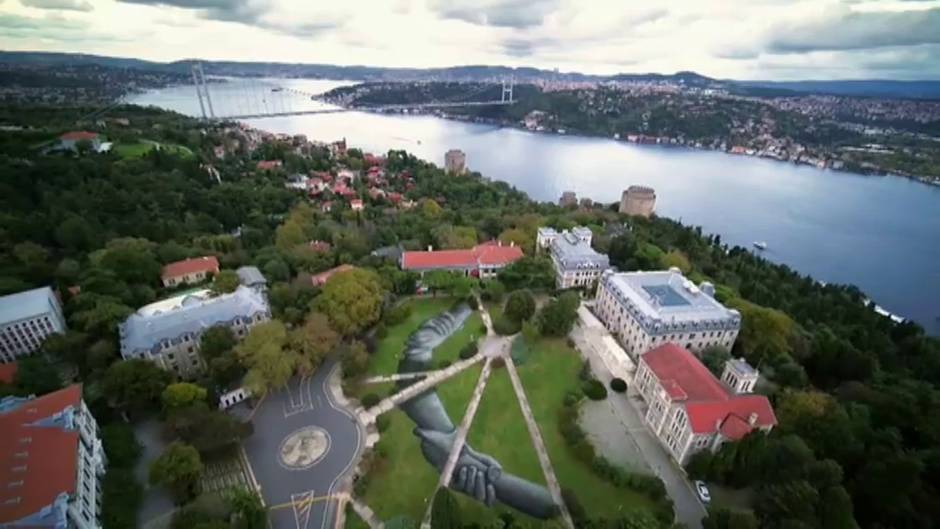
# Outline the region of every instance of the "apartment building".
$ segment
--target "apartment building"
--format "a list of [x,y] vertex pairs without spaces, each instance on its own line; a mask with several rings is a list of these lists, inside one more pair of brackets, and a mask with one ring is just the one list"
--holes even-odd
[[102,500],[101,481],[106,470],[106,460],[97,424],[82,398],[80,385],[74,385],[40,397],[4,397],[0,402],[0,451],[0,527],[32,529],[100,529]]
[[731,350],[740,329],[741,317],[737,310],[726,308],[714,298],[714,287],[706,281],[697,286],[683,276],[677,267],[666,271],[616,273],[608,271],[601,275],[594,311],[634,359],[651,349],[670,341],[697,353],[711,346],[718,346]]
[[235,292],[214,296],[207,290],[176,297],[142,307],[119,325],[122,358],[141,358],[153,361],[163,368],[184,377],[197,373],[204,367],[198,352],[201,334],[212,326],[225,326],[231,328],[236,338],[244,338],[252,326],[271,319],[271,312],[262,290],[241,285]]
[[43,287],[0,297],[0,363],[14,362],[17,357],[29,354],[38,349],[47,336],[54,333],[62,333],[66,331],[66,322],[58,299],[50,287]]
[[689,350],[672,343],[658,346],[640,357],[634,377],[633,386],[646,404],[645,422],[670,454],[682,466],[694,453],[705,450],[716,451],[724,442],[739,440],[756,429],[770,431],[778,422],[768,399],[761,395],[750,394],[760,374],[741,359],[728,360],[720,382]]
[[556,274],[556,287],[562,289],[579,287],[588,288],[594,285],[604,271],[610,268],[609,259],[607,255],[599,253],[592,248],[592,231],[585,227],[576,227],[569,231],[565,230],[560,233],[549,227],[538,228],[536,246],[537,251],[547,251],[551,256]]

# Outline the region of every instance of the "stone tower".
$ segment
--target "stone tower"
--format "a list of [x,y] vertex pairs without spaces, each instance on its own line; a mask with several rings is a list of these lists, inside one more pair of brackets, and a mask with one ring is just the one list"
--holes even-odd
[[655,209],[656,196],[655,190],[649,187],[641,186],[630,186],[622,195],[619,211],[626,214],[636,216],[650,217],[653,213]]

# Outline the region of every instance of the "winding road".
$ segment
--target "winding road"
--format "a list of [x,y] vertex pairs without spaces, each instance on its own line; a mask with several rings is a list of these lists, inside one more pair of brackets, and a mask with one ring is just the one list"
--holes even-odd
[[330,378],[338,367],[335,360],[329,360],[311,377],[294,377],[285,389],[268,394],[257,406],[252,417],[254,432],[243,444],[245,455],[269,512],[269,524],[274,529],[327,529],[333,527],[341,479],[351,473],[364,441],[364,433],[353,416],[333,399],[329,387]]

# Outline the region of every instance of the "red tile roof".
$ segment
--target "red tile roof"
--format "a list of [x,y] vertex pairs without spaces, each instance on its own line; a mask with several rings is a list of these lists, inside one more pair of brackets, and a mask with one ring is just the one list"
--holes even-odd
[[201,271],[219,273],[219,263],[216,257],[212,256],[203,256],[170,263],[163,267],[161,276],[163,279],[174,278]]
[[72,131],[64,134],[60,136],[60,140],[71,141],[92,140],[96,139],[99,135],[97,133],[85,131]]
[[522,258],[524,254],[518,246],[504,246],[494,241],[489,242],[478,245],[471,249],[428,251],[411,251],[403,253],[402,262],[402,268],[419,270],[453,268],[476,268],[482,265],[507,265]]
[[[74,494],[77,478],[78,432],[51,426],[32,426],[37,421],[49,417],[70,406],[79,408],[81,400],[81,386],[75,385],[25,402],[5,413],[0,414],[0,467],[0,525],[17,520],[39,511],[44,507],[52,504],[60,493]],[[8,483],[23,481],[21,486],[9,487]],[[16,502],[8,501],[17,498]]]
[[257,169],[262,170],[269,170],[279,168],[283,165],[281,160],[262,160],[257,163]]
[[[645,363],[656,377],[672,401],[681,402],[685,408],[693,433],[713,433],[717,431],[731,440],[739,439],[756,427],[774,426],[777,421],[770,403],[766,397],[759,395],[735,395],[727,388],[689,351],[673,343],[666,343],[642,355],[641,362]],[[753,426],[749,423],[752,413],[755,421]]]
[[14,361],[10,363],[0,364],[0,382],[8,384],[12,384],[17,370],[17,365]]
[[311,276],[311,281],[314,286],[321,286],[327,283],[331,278],[333,276],[338,273],[354,270],[356,267],[349,264],[344,264],[321,273]]

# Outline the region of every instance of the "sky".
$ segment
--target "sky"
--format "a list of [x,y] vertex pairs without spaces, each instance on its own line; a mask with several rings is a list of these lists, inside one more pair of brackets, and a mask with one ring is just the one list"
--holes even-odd
[[718,78],[782,80],[809,79],[940,79],[940,0],[674,0],[659,2],[619,0],[129,0],[0,0],[0,49],[75,52],[168,61],[187,58],[409,67],[435,67],[474,64],[525,66],[600,74],[691,71]]

